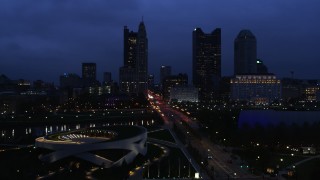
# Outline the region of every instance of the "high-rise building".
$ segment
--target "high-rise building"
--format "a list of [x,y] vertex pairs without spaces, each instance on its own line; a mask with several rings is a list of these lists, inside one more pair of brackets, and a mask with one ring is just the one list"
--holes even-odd
[[132,93],[142,93],[146,91],[148,86],[148,41],[145,27],[144,22],[140,22],[138,32],[129,31],[126,25],[124,28],[124,66],[121,67],[119,76],[120,80],[120,91],[122,92],[131,94]]
[[77,88],[81,88],[83,85],[82,79],[76,74],[71,74],[73,73],[67,74],[69,73],[64,73],[64,74],[60,76],[60,88],[64,89],[65,88],[72,88],[70,89]]
[[257,72],[257,54],[256,39],[252,32],[249,30],[241,30],[236,38],[234,42],[234,73],[235,75],[248,74],[256,74]]
[[151,73],[148,77],[148,87],[153,88],[154,86],[154,75],[152,74]]
[[82,63],[82,78],[85,79],[94,80],[95,82],[96,78],[96,63]]
[[111,72],[104,72],[103,77],[103,83],[106,84],[107,84],[112,82],[112,79]]
[[163,80],[168,76],[171,76],[171,66],[164,66],[164,65],[160,67],[160,83],[162,87]]
[[221,76],[221,29],[217,28],[212,32],[208,34],[204,33],[200,28],[196,28],[193,32],[193,85],[198,88],[199,88],[200,92],[200,100],[208,100],[213,98],[218,91],[218,87]]
[[99,84],[99,83],[96,79],[96,63],[82,63],[82,76],[83,86],[86,87],[98,86]]

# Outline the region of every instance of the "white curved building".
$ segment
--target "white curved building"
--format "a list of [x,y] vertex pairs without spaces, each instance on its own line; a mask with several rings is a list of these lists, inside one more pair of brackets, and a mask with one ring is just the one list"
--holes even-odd
[[[40,160],[51,163],[67,157],[72,156],[91,162],[97,165],[104,165],[105,168],[109,168],[115,166],[121,166],[125,162],[128,164],[132,162],[138,154],[145,155],[147,152],[146,140],[147,142],[147,131],[145,128],[138,126],[112,126],[108,127],[104,127],[81,129],[68,132],[63,132],[37,138],[35,142],[35,147],[37,147],[51,150],[54,151],[48,154],[43,154],[39,156]],[[104,150],[121,150],[128,152],[119,159],[115,161],[94,153],[96,151],[102,151]]]

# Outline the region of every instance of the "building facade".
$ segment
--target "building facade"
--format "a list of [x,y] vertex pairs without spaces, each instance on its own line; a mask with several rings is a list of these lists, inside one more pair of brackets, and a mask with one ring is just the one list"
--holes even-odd
[[257,72],[257,47],[256,38],[250,30],[241,30],[238,35],[235,39],[234,44],[234,73],[235,75],[248,74],[256,74]]
[[103,75],[103,84],[108,84],[112,82],[112,76],[111,72],[104,72]]
[[274,101],[275,100],[280,100],[281,96],[281,84],[280,80],[275,77],[277,76],[269,74],[271,75],[236,75],[236,77],[231,79],[230,81],[231,85],[231,99],[237,101],[246,101],[258,105],[263,104],[261,105],[266,105]]
[[154,75],[153,74],[149,74],[148,79],[148,87],[150,88],[154,88]]
[[83,85],[86,87],[95,86],[99,85],[99,84],[96,79],[96,63],[82,63],[82,75]]
[[60,88],[72,88],[70,89],[75,88],[81,88],[83,85],[82,79],[76,74],[70,73],[64,73],[64,74],[60,76]]
[[219,28],[215,29],[211,34],[205,34],[200,28],[196,28],[193,32],[193,77],[192,82],[195,87],[199,88],[200,92],[200,99],[203,100],[212,99],[218,91],[219,83],[221,76],[221,29]]
[[124,66],[121,67],[119,75],[120,81],[120,91],[124,93],[132,94],[143,93],[147,90],[148,84],[148,42],[146,30],[144,22],[139,23],[139,28],[138,32],[129,31],[126,25],[124,28]]
[[82,78],[85,79],[91,79],[96,80],[96,63],[82,63]]
[[162,91],[163,97],[165,100],[169,100],[170,96],[171,87],[172,88],[178,86],[187,86],[188,84],[188,78],[187,74],[183,74],[179,73],[181,74],[168,76],[163,80],[163,87]]
[[198,88],[193,87],[189,86],[174,86],[176,87],[172,87],[170,93],[170,101],[185,102],[197,102],[199,101],[198,94],[199,93]]
[[171,66],[164,66],[164,65],[160,67],[160,84],[162,87],[163,81],[167,76],[171,76],[171,72],[172,72]]
[[268,74],[268,69],[266,65],[264,64],[262,60],[258,59],[256,60],[257,70],[257,74]]
[[305,97],[306,101],[310,102],[314,101],[318,101],[319,99],[318,95],[319,97],[320,87],[318,86],[309,86],[305,88]]

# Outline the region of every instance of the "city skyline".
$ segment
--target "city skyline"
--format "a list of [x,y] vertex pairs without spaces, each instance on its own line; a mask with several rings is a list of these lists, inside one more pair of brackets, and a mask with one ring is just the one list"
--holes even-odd
[[[307,5],[297,1],[283,2],[274,1],[264,2],[251,1],[246,4],[234,1],[230,2],[212,2],[206,1],[197,4],[188,0],[182,4],[177,2],[161,1],[152,2],[142,1],[131,2],[124,5],[117,1],[103,2],[97,1],[89,5],[82,0],[76,5],[66,2],[57,1],[43,2],[38,3],[28,9],[29,4],[6,1],[0,9],[3,15],[0,19],[7,24],[0,30],[0,74],[4,74],[13,79],[23,78],[30,80],[40,79],[58,84],[59,77],[63,72],[81,74],[81,62],[93,62],[97,64],[97,78],[101,81],[104,71],[112,72],[114,80],[118,81],[117,69],[121,66],[123,57],[123,39],[121,30],[123,26],[135,27],[143,15],[144,20],[148,26],[149,48],[149,74],[154,74],[158,83],[158,70],[161,65],[168,65],[173,67],[173,74],[186,73],[191,77],[192,65],[192,30],[196,27],[201,27],[204,32],[209,32],[214,28],[220,27],[222,31],[222,76],[228,76],[233,75],[233,41],[240,29],[249,29],[256,35],[258,49],[257,58],[261,59],[271,71],[280,77],[291,77],[290,71],[294,71],[294,77],[319,79],[320,75],[317,70],[319,55],[316,51],[320,41],[318,41],[320,28],[317,22],[319,4],[315,2],[308,3]],[[189,13],[190,6],[194,7],[193,13]],[[300,8],[300,13],[296,15],[296,7]],[[121,13],[119,9],[128,11],[128,13]],[[303,60],[304,66],[299,65]],[[180,7],[177,14],[176,7]],[[217,9],[215,5],[219,5]]]

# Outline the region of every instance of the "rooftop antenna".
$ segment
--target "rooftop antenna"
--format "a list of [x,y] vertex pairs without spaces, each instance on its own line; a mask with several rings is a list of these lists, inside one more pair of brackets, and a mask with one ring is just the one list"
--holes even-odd
[[142,15],[142,22],[144,22],[144,18],[143,20],[144,17]]
[[290,71],[291,75],[291,79],[293,79],[294,75],[294,71]]

